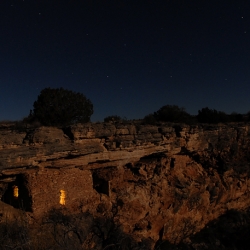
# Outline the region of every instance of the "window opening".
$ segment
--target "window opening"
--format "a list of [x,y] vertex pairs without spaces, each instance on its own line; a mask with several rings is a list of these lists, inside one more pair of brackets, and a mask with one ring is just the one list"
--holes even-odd
[[13,196],[16,198],[18,198],[19,194],[18,186],[14,185],[13,188]]
[[175,163],[175,158],[171,158],[170,165],[171,170],[173,167],[174,169]]
[[60,190],[60,202],[58,202],[62,205],[65,205],[66,203],[66,192],[64,190]]

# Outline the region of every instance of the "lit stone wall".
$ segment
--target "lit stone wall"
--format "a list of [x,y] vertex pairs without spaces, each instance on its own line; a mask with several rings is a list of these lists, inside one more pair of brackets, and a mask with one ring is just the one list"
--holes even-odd
[[36,172],[31,173],[28,177],[28,184],[30,192],[32,199],[32,208],[34,215],[38,215],[47,211],[53,208],[58,208],[64,206],[60,204],[60,201],[63,197],[61,190],[65,192],[65,206],[69,209],[77,210],[85,206],[91,202],[97,196],[96,192],[93,188],[92,176],[90,170],[82,170],[74,168],[70,169],[50,169],[40,170]]

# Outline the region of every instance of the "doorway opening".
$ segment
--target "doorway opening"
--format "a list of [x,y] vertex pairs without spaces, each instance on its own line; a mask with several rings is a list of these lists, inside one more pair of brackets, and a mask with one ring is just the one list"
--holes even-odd
[[107,194],[105,195],[110,196],[110,181],[108,181],[104,179],[99,177],[98,175],[94,174],[92,175],[93,179],[93,187],[98,193]]
[[26,176],[22,174],[18,175],[17,175],[15,180],[9,183],[1,199],[4,202],[14,207],[15,208],[20,209],[26,211],[32,212],[32,199],[28,188],[28,184]]

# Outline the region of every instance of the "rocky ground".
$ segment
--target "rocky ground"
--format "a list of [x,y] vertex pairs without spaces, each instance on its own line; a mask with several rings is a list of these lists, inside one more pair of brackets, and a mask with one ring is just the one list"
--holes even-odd
[[250,237],[249,239],[250,231],[250,213],[249,209],[245,211],[240,211],[232,210],[221,216],[217,219],[207,224],[206,227],[196,234],[190,237],[183,242],[177,245],[170,244],[169,242],[159,242],[155,249],[163,249],[184,250],[188,249],[197,250],[201,250],[205,249],[212,250],[219,250],[223,249],[232,250],[245,250],[249,249],[250,243]]

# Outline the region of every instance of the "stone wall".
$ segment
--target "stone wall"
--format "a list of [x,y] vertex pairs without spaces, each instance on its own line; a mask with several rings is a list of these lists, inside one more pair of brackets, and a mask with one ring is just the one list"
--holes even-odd
[[65,206],[71,208],[78,206],[87,206],[93,199],[96,195],[93,189],[93,185],[91,172],[88,170],[82,170],[73,168],[71,169],[48,169],[40,170],[36,172],[29,174],[27,180],[29,184],[29,188],[32,199],[32,210],[35,215],[41,215],[47,212],[53,208],[58,208],[63,205],[60,205],[60,192],[61,190],[65,191],[66,198],[65,199]]

